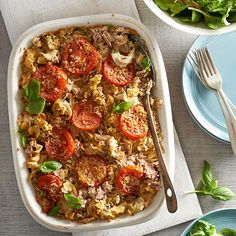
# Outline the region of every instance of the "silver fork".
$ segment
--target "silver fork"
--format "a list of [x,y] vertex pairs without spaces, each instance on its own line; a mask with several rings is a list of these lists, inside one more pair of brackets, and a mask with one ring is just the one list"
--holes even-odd
[[188,60],[192,66],[195,71],[197,76],[206,88],[211,89],[214,91],[223,112],[226,122],[227,128],[231,142],[231,146],[234,154],[236,157],[236,118],[234,114],[236,110],[234,105],[232,104],[230,100],[224,93],[222,89],[222,80],[219,72],[214,64],[214,63],[207,48],[203,48],[193,52],[193,55],[188,56]]

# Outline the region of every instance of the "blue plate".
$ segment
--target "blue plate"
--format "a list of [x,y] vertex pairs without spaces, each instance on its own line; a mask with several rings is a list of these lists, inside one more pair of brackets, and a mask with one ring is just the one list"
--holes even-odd
[[[183,90],[183,94],[188,110],[196,122],[209,134],[220,140],[228,143],[230,142],[223,114],[213,91],[206,89],[197,78],[191,66],[187,60],[185,60],[183,68],[183,78],[182,82]],[[189,51],[190,52],[201,47],[207,46],[222,77],[223,81],[223,90],[231,100],[233,104],[236,104],[236,31],[226,34],[214,36],[199,36],[192,46]]]
[[181,235],[182,236],[189,236],[189,234],[195,223],[199,220],[204,220],[216,226],[216,230],[218,231],[224,228],[228,228],[236,230],[236,208],[232,208],[228,209],[222,209],[210,212],[199,218],[191,223],[185,230]]

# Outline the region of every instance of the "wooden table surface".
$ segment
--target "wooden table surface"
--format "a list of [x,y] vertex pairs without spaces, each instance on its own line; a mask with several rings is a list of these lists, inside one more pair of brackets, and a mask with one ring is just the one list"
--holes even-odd
[[[136,0],[139,13],[143,23],[156,35],[157,41],[161,49],[166,67],[170,90],[174,122],[193,180],[195,186],[199,183],[203,160],[207,160],[211,165],[215,174],[219,179],[219,183],[228,186],[236,193],[236,160],[233,156],[230,146],[214,139],[201,130],[197,124],[192,119],[187,110],[183,100],[181,88],[182,72],[182,66],[187,52],[193,42],[197,36],[181,32],[167,25],[158,19],[144,4],[142,0]],[[11,46],[1,15],[0,18],[0,236],[20,235],[49,236],[72,235],[68,233],[59,233],[48,230],[36,223],[26,210],[22,202],[16,182],[11,151],[7,104],[7,68],[9,57],[11,50]],[[218,202],[207,197],[200,197],[200,202],[204,213],[216,209],[226,207],[236,207],[236,199],[226,202]],[[150,235],[157,236],[179,236],[188,223],[185,223]]]

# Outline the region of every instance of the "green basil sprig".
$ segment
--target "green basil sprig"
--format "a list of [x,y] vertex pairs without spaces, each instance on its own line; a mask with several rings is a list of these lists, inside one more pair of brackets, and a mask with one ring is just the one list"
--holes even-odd
[[199,220],[199,221],[195,223],[191,231],[189,236],[236,236],[236,231],[232,229],[226,228],[222,229],[218,232],[216,231],[216,227],[213,225],[203,220]]
[[114,104],[112,110],[112,112],[114,112],[118,114],[120,114],[124,112],[124,111],[128,111],[132,106],[133,105],[129,102],[124,101],[122,102],[117,105]]
[[193,193],[194,192],[201,195],[207,195],[217,200],[226,201],[231,199],[234,197],[234,193],[227,187],[222,186],[218,186],[218,180],[214,178],[213,177],[211,168],[208,162],[206,161],[204,161],[204,165],[202,173],[202,178],[196,190],[192,192],[188,192],[191,193]]
[[141,64],[142,68],[150,71],[151,67],[151,63],[148,57],[144,57],[141,62]]
[[39,168],[43,173],[47,173],[60,169],[62,166],[62,164],[56,161],[45,161],[47,162],[43,162],[39,167]]
[[64,193],[64,198],[69,206],[74,209],[80,209],[81,207],[81,199],[73,195],[68,193]]
[[58,206],[54,206],[48,213],[48,216],[56,216],[58,214],[59,208]]
[[38,114],[44,111],[45,103],[46,102],[44,98],[40,96],[40,81],[38,80],[33,80],[28,83],[24,90],[24,94],[28,101],[28,103],[25,108],[26,111],[33,114]]

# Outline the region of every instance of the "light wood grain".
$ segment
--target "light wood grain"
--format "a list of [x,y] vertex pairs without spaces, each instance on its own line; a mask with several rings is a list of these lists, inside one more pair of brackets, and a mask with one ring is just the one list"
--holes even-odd
[[[212,167],[215,175],[219,178],[219,183],[229,186],[236,193],[236,160],[233,155],[229,145],[220,142],[207,135],[204,131],[203,132],[192,119],[188,113],[182,97],[181,84],[182,65],[188,50],[197,36],[178,31],[160,21],[145,5],[141,0],[136,0],[136,2],[142,22],[150,29],[154,32],[162,52],[166,67],[169,82],[174,121],[195,186],[199,182],[203,160],[208,160]],[[17,186],[12,159],[7,111],[7,66],[11,48],[10,42],[2,19],[0,16],[0,115],[0,191],[0,235],[8,236],[15,235],[32,235],[36,236],[71,235],[71,234],[53,232],[44,228],[34,221],[27,212],[21,200]],[[205,212],[224,207],[236,207],[236,200],[225,202],[217,202],[209,198],[205,198],[201,197],[200,200],[203,211]],[[187,224],[187,223],[162,231],[151,234],[157,236],[179,236]]]

